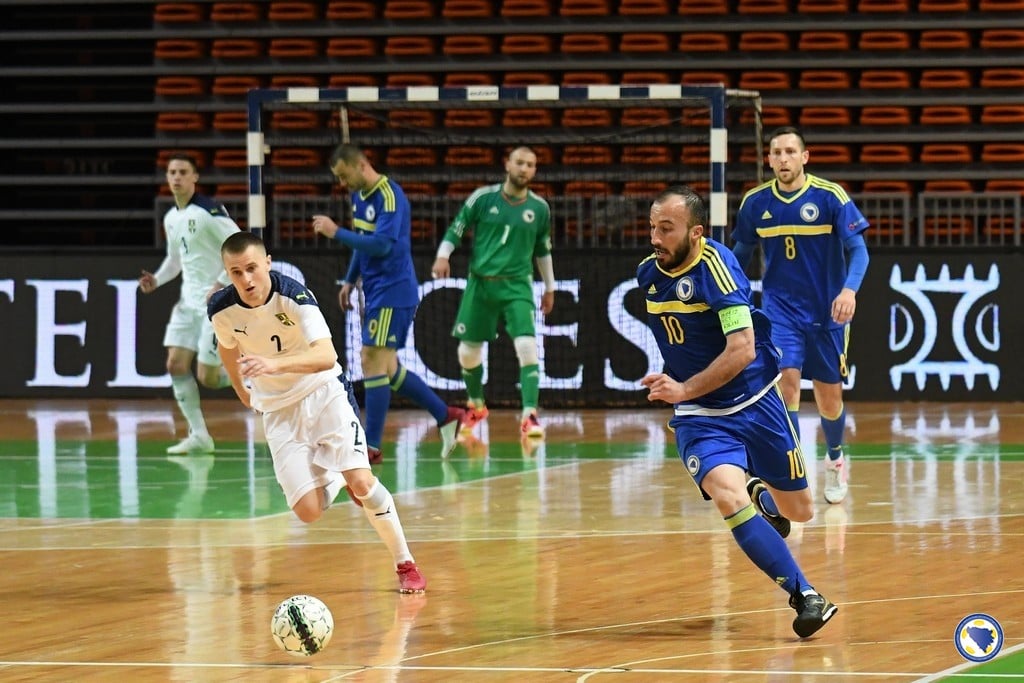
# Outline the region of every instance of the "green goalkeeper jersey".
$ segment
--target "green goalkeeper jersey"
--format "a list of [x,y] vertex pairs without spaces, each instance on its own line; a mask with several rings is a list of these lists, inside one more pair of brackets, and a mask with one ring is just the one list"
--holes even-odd
[[533,258],[551,254],[550,210],[547,201],[529,190],[524,199],[511,199],[502,192],[502,183],[480,187],[468,197],[444,236],[444,240],[457,246],[468,228],[473,234],[473,246],[469,269],[471,274],[484,277],[498,278],[533,277]]

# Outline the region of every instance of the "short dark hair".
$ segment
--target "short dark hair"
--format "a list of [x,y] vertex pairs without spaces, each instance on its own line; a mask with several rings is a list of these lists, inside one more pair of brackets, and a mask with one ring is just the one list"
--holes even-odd
[[365,154],[359,146],[351,143],[342,143],[335,148],[330,156],[329,165],[332,169],[339,161],[344,161],[346,165],[352,165],[359,161],[361,158],[365,158]]
[[708,226],[709,215],[707,204],[702,196],[690,186],[682,184],[674,184],[665,189],[654,198],[652,205],[662,203],[671,196],[678,196],[682,198],[689,209],[690,213],[690,227],[698,225]]
[[167,165],[169,166],[171,161],[179,160],[180,161],[184,161],[191,165],[194,172],[199,173],[199,166],[194,156],[184,153],[173,153],[167,157]]
[[770,146],[771,141],[780,136],[790,134],[795,135],[799,141],[802,149],[806,150],[806,143],[803,135],[799,129],[793,126],[783,126],[777,128],[770,132],[767,138],[767,142]]
[[232,234],[223,241],[221,249],[221,254],[230,254],[235,255],[243,253],[251,246],[256,245],[265,253],[266,249],[265,244],[261,238],[252,232],[244,231],[240,231]]

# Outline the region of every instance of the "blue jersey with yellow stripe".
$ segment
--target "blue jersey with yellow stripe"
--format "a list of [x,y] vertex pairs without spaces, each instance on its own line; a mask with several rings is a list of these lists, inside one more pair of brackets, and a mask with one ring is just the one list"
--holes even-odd
[[807,173],[804,185],[794,192],[781,192],[774,180],[754,188],[745,195],[740,206],[732,233],[734,241],[753,244],[761,240],[766,262],[763,280],[763,309],[771,320],[788,320],[797,325],[843,326],[832,321],[831,310],[832,302],[844,286],[848,274],[844,243],[848,239],[865,231],[870,225],[841,186]]
[[646,294],[647,322],[655,337],[666,366],[665,372],[678,381],[683,381],[703,370],[726,348],[726,338],[718,312],[731,307],[744,306],[750,309],[755,338],[756,358],[734,378],[721,387],[693,401],[698,406],[714,410],[727,409],[745,403],[775,381],[779,375],[778,355],[770,340],[771,328],[767,317],[753,306],[749,282],[731,251],[717,241],[701,238],[699,258],[675,272],[663,271],[652,254],[639,264],[637,275],[638,284]]
[[385,236],[393,243],[390,252],[383,256],[371,256],[358,250],[353,251],[352,258],[357,260],[356,271],[362,278],[366,307],[372,308],[417,306],[419,301],[418,284],[411,255],[411,211],[409,202],[400,185],[382,175],[369,191],[352,192],[353,229],[358,232]]

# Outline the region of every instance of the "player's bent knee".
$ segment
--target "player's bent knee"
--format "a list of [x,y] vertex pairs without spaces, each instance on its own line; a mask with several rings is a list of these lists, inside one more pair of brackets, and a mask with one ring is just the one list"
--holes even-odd
[[376,481],[375,477],[369,469],[358,468],[360,469],[347,470],[342,473],[348,488],[355,496],[362,498],[366,497],[369,493]]
[[798,522],[808,522],[814,517],[814,502],[809,488],[798,491],[781,492],[777,491],[772,493],[781,514],[791,521]]
[[320,501],[318,491],[314,489],[300,498],[292,509],[295,514],[303,523],[310,524],[317,521],[321,518],[323,510]]
[[532,336],[521,336],[514,339],[514,346],[519,363],[521,367],[539,364],[536,338]]
[[460,341],[457,351],[458,359],[461,367],[468,369],[476,368],[482,364],[482,344]]

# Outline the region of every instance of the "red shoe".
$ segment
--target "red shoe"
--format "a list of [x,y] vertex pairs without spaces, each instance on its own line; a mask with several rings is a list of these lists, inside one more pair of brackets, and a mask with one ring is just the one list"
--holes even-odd
[[474,427],[488,417],[489,412],[486,406],[477,407],[472,405],[468,405],[463,416],[461,431],[464,435],[471,433]]
[[544,435],[544,430],[538,419],[536,412],[532,412],[521,420],[521,428],[522,436],[528,438],[542,438]]
[[396,572],[398,576],[400,584],[399,593],[421,593],[425,591],[426,585],[426,581],[419,571],[415,563],[411,561],[407,561],[397,565]]
[[383,454],[381,450],[373,447],[368,447],[368,460],[371,465],[378,464],[382,463],[383,459]]

